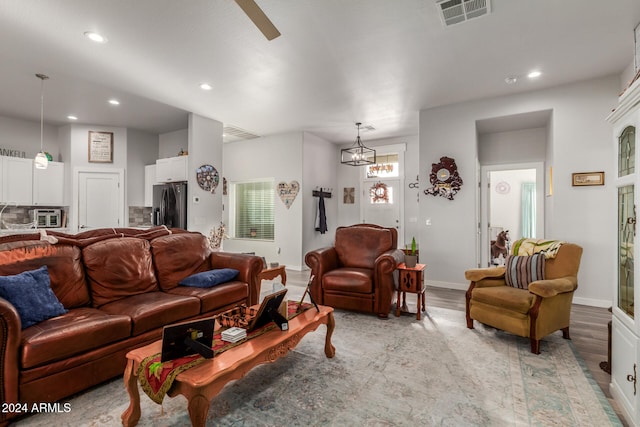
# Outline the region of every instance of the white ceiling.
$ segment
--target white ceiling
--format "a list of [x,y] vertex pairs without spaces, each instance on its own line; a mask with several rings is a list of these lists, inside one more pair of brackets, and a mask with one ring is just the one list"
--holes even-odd
[[[268,42],[233,0],[0,0],[0,115],[39,121],[40,82],[34,75],[43,72],[51,77],[45,84],[45,122],[52,124],[68,123],[67,114],[77,114],[80,123],[128,127],[160,133],[186,128],[188,112],[193,112],[261,136],[306,130],[335,143],[354,141],[356,120],[376,129],[362,133],[363,141],[418,133],[418,110],[463,101],[538,89],[621,72],[634,60],[633,28],[640,22],[640,0],[491,0],[492,14],[446,28],[441,24],[435,0],[256,0],[283,35]],[[110,40],[102,46],[91,42],[82,35],[87,30],[100,32]],[[543,76],[531,82],[523,76],[532,69],[541,69]],[[205,93],[197,86],[202,82],[210,82],[214,89]],[[122,103],[116,108],[105,103],[112,96]],[[519,76],[517,84],[506,85],[506,76]]]

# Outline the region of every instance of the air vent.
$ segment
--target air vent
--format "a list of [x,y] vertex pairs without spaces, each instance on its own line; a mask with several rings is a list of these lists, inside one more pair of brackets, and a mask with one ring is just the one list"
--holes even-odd
[[435,0],[439,9],[441,18],[444,26],[450,26],[491,13],[490,0]]
[[236,127],[230,126],[223,126],[223,142],[232,142],[242,140],[246,140],[250,139],[259,138],[259,135],[256,135]]

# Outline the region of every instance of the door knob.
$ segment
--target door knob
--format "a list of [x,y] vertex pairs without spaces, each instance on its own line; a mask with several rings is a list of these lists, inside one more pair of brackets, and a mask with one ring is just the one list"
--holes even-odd
[[634,397],[636,394],[636,385],[637,381],[636,376],[636,365],[634,362],[633,371],[633,375],[629,374],[626,378],[628,382],[632,382],[634,387]]
[[84,225],[82,225],[78,228],[83,229],[88,228]]

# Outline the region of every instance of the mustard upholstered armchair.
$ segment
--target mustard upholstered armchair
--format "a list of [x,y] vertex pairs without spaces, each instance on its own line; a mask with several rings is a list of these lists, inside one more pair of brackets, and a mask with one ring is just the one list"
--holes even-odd
[[[510,259],[505,267],[496,267],[467,270],[464,276],[471,282],[466,294],[466,312],[467,328],[473,329],[473,321],[476,320],[482,323],[520,336],[530,338],[531,353],[540,354],[540,339],[560,329],[565,339],[569,339],[570,314],[573,294],[578,285],[577,278],[582,251],[581,247],[575,244],[563,243],[558,247],[554,257],[544,259],[536,276],[535,265],[526,272],[523,266],[528,260],[530,265],[537,263],[533,257],[522,256]],[[513,285],[515,272],[520,269],[521,275],[529,276],[519,284],[522,288]],[[512,246],[512,255],[518,254],[520,240]],[[541,273],[544,279],[538,281]]]

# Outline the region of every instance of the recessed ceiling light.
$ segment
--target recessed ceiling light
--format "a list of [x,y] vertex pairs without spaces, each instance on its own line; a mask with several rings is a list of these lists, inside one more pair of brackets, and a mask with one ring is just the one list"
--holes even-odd
[[78,120],[78,117],[74,115],[69,115],[66,117],[70,120]]
[[114,99],[110,99],[108,102],[113,105],[120,105],[120,102],[118,100]]
[[505,79],[505,83],[509,85],[512,85],[516,83],[517,81],[517,77],[513,76],[511,76],[506,78]]
[[210,84],[206,83],[203,83],[199,85],[202,90],[207,90],[207,91],[212,89],[213,88]]
[[536,70],[535,71],[531,71],[527,76],[529,77],[527,78],[533,79],[541,76],[542,73],[540,71]]
[[87,32],[84,32],[85,37],[86,37],[93,41],[97,43],[105,43],[108,41],[107,38],[95,32],[89,31],[85,31]]

